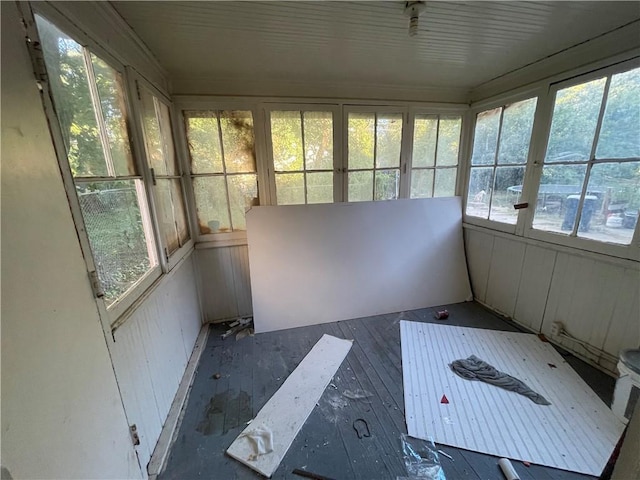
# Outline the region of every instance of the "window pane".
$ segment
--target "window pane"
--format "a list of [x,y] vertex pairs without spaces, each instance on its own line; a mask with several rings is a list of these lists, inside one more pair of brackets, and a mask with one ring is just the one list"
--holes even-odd
[[591,169],[587,195],[583,206],[578,236],[601,241],[629,245],[631,242],[638,217],[640,205],[640,162],[618,163],[595,164]]
[[640,157],[640,68],[612,76],[602,126],[599,137],[596,158],[625,158]]
[[472,165],[489,165],[494,164],[496,152],[497,142],[500,121],[501,107],[495,109],[486,111],[478,114],[475,129],[473,148],[473,152],[471,161]]
[[125,114],[125,102],[122,75],[108,65],[104,61],[92,54],[91,58],[103,117],[106,129],[112,161],[116,176],[136,175],[129,139]]
[[353,113],[349,113],[348,140],[348,169],[362,169],[373,168],[374,164],[374,144],[375,114]]
[[276,171],[301,171],[304,169],[301,118],[299,111],[275,111],[271,113],[271,136],[272,142],[274,167]]
[[439,124],[439,130],[437,150],[437,166],[453,166],[458,164],[458,155],[462,122],[460,117],[441,117]]
[[414,133],[412,157],[412,167],[429,167],[434,166],[435,160],[436,137],[438,121],[436,116],[416,115],[414,122]]
[[491,188],[493,177],[493,167],[482,167],[480,168],[471,168],[469,183],[469,187],[467,199],[466,214],[469,215],[488,219],[490,197],[491,193]]
[[307,203],[311,204],[316,203],[333,203],[333,172],[316,172],[314,173],[307,173]]
[[91,101],[87,74],[85,66],[82,47],[49,22],[36,15],[36,20],[40,36],[57,115],[66,149],[69,162],[73,176],[107,176],[107,170],[99,134],[96,117]]
[[492,193],[490,219],[500,222],[513,224],[517,223],[518,211],[513,208],[513,205],[518,202],[521,192],[521,188],[511,188],[514,187],[521,187],[524,178],[525,166],[518,167],[497,167],[495,177],[494,187]]
[[602,78],[557,91],[545,162],[574,161],[585,161],[589,159],[593,142],[606,79]]
[[146,89],[142,89],[141,96],[142,100],[144,140],[150,167],[154,169],[157,175],[167,175],[167,169],[164,158],[163,146],[161,133],[156,111],[154,98]]
[[446,197],[455,195],[455,190],[457,170],[456,168],[440,168],[435,170],[435,182],[434,197]]
[[432,197],[434,174],[434,169],[419,169],[417,170],[412,170],[411,177],[411,198],[428,198]]
[[348,201],[352,202],[361,201],[373,201],[373,171],[361,171],[359,172],[348,172]]
[[188,220],[184,201],[184,197],[180,179],[173,179],[171,182],[172,196],[176,225],[181,245],[184,245],[190,237],[189,233]]
[[165,104],[158,100],[156,100],[158,108],[158,115],[160,122],[160,128],[164,155],[166,166],[167,175],[179,175],[180,173],[177,163],[177,161],[173,139],[173,133],[171,125],[171,117],[169,107]]
[[193,186],[199,227],[201,234],[227,232],[231,230],[231,225],[229,215],[224,176],[213,176],[211,177],[199,177],[193,178]]
[[526,164],[528,156],[537,98],[534,98],[512,104],[508,106],[504,109],[499,151],[498,158],[498,164]]
[[399,169],[395,169],[391,170],[375,170],[375,200],[390,200],[397,199],[399,194],[399,183],[400,173]]
[[251,206],[258,197],[257,188],[257,174],[246,174],[244,175],[231,175],[227,177],[233,230],[246,230],[246,226],[245,213]]
[[100,281],[105,292],[105,300],[108,306],[120,297],[157,263],[149,258],[155,258],[152,235],[145,233],[138,195],[142,193],[142,183],[138,180],[93,183],[78,195],[86,229]]
[[305,204],[304,173],[295,173],[293,174],[276,174],[276,181],[277,201],[278,205]]
[[376,135],[376,168],[395,167],[399,167],[400,163],[400,158],[403,118],[402,114],[385,114],[377,116]]
[[162,242],[170,254],[179,248],[179,243],[173,209],[172,191],[171,184],[172,180],[164,179],[158,179],[154,191],[155,191],[156,209],[159,229],[164,241]]
[[206,173],[223,173],[223,168],[222,153],[220,143],[218,124],[215,112],[184,112],[188,145],[190,154],[190,158],[191,172],[195,174]]
[[304,136],[306,167],[307,170],[319,170],[324,169],[329,170],[333,170],[333,116],[332,112],[304,112]]
[[542,172],[533,224],[535,229],[565,233],[570,233],[574,227],[577,203],[583,187],[586,169],[586,165],[545,165]]
[[249,111],[224,111],[220,113],[220,119],[224,156],[224,160],[227,173],[248,173],[256,171],[255,144],[252,113]]

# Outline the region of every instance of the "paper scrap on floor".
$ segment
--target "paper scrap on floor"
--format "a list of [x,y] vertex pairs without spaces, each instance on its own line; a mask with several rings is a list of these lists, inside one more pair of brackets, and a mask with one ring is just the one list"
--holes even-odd
[[[420,438],[433,438],[435,442],[470,450],[596,476],[600,475],[625,427],[548,342],[542,342],[536,335],[413,322],[400,321],[406,423],[409,435]],[[528,398],[483,382],[471,382],[457,376],[449,366],[452,361],[475,355],[500,370],[516,377],[550,401],[551,405],[537,405]]]
[[265,476],[270,477],[277,468],[297,435],[351,348],[353,341],[341,339],[325,334],[315,345],[277,391],[264,406],[245,430],[238,436],[227,450],[227,454]]

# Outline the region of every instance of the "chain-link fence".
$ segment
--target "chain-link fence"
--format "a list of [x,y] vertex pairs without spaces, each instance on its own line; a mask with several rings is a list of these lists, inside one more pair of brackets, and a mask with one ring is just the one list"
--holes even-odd
[[106,304],[111,304],[145,273],[150,267],[146,240],[135,186],[130,188],[102,189],[78,194],[85,225],[90,242],[98,275],[105,293]]

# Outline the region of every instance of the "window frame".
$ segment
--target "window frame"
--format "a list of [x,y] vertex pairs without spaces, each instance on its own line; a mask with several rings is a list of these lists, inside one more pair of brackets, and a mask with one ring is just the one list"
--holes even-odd
[[[519,203],[527,203],[530,196],[531,184],[528,180],[534,167],[534,162],[536,151],[536,140],[539,136],[540,120],[543,114],[544,104],[543,106],[544,89],[540,88],[525,89],[515,93],[499,96],[489,100],[473,104],[468,113],[469,117],[469,133],[467,139],[465,157],[465,175],[462,194],[463,198],[463,222],[507,233],[515,234],[522,232],[526,218],[526,211],[530,208],[519,209],[516,222],[512,224],[475,216],[467,215],[468,191],[472,168],[485,167],[492,167],[495,173],[498,166],[497,157],[499,150],[500,135],[504,116],[504,108],[520,102],[536,98],[536,106],[533,117],[533,122],[527,158],[526,162],[521,165],[525,167],[522,190]],[[502,107],[496,149],[496,156],[492,164],[473,166],[471,162],[473,153],[478,114]]]
[[[407,180],[403,198],[411,198],[411,183],[413,171],[413,153],[415,122],[416,116],[430,115],[437,116],[439,121],[442,116],[459,116],[461,120],[457,161],[456,167],[439,167],[449,169],[455,168],[456,172],[456,181],[454,191],[454,196],[460,196],[462,187],[464,184],[463,165],[466,134],[465,133],[468,122],[467,115],[468,111],[468,107],[451,107],[445,108],[441,107],[435,108],[410,106],[407,127],[408,133],[407,156]],[[417,167],[420,169],[433,169],[434,173],[434,182],[432,188],[432,195],[435,190],[435,172],[438,168],[436,159],[433,167]],[[436,153],[437,151],[437,142],[436,144]]]
[[[112,304],[107,308],[104,298],[96,296],[95,282],[100,285],[99,280],[93,274],[97,269],[76,190],[76,185],[67,156],[65,144],[53,100],[53,96],[46,78],[38,77],[38,84],[41,89],[44,110],[48,123],[72,217],[92,287],[92,293],[97,306],[103,330],[107,334],[112,334],[116,329],[127,321],[140,303],[183,259],[193,249],[193,236],[191,232],[191,246],[185,246],[180,259],[174,254],[172,260],[163,267],[163,254],[157,228],[158,223],[153,206],[153,196],[150,188],[151,182],[150,174],[146,165],[146,153],[138,119],[135,101],[136,91],[132,87],[132,76],[137,75],[135,70],[121,61],[63,15],[53,5],[43,2],[30,3],[25,13],[27,17],[27,34],[32,42],[40,42],[39,32],[35,23],[35,15],[39,15],[122,75],[122,90],[132,158],[144,191],[144,205],[140,205],[141,215],[151,223],[151,227],[157,263]],[[165,98],[169,97],[153,84],[147,82]],[[171,120],[175,143],[176,135],[175,121]]]
[[[540,116],[538,147],[535,155],[527,200],[534,208],[528,208],[526,214],[526,222],[523,229],[523,236],[532,239],[607,255],[635,260],[640,260],[640,220],[636,225],[630,244],[626,245],[600,241],[582,237],[566,235],[533,228],[533,222],[535,214],[535,204],[540,186],[540,182],[551,131],[556,94],[560,90],[585,83],[599,78],[608,77],[636,68],[640,68],[640,56],[631,59],[606,66],[563,79],[547,82],[544,97],[538,101],[545,104]],[[594,141],[589,159],[586,164],[589,169],[595,164],[612,162],[593,161],[592,157],[595,153],[598,141]],[[605,105],[601,105],[595,135],[597,136],[601,126]],[[587,187],[587,177],[583,181],[581,197],[582,198]],[[575,231],[579,223],[581,210],[576,213]],[[536,127],[537,117],[534,123],[534,134]],[[580,206],[584,199],[580,198]]]
[[[342,117],[340,113],[340,105],[333,103],[276,103],[264,102],[262,106],[264,121],[263,127],[264,131],[268,177],[267,178],[271,201],[270,205],[277,205],[277,195],[276,174],[273,155],[273,150],[271,124],[271,113],[275,111],[323,112],[331,112],[333,116],[333,130],[332,134],[333,142],[333,203],[342,202],[342,177],[340,173],[342,166],[340,151],[342,151],[341,139]],[[305,174],[309,171],[314,172],[306,169],[300,172]]]
[[407,155],[410,148],[409,138],[408,123],[409,107],[406,105],[395,105],[390,103],[388,104],[370,105],[344,104],[342,114],[342,164],[340,168],[340,175],[342,178],[342,197],[344,202],[349,202],[348,191],[349,185],[348,178],[348,174],[353,171],[370,171],[374,172],[373,180],[372,201],[391,201],[389,200],[375,200],[375,172],[378,170],[387,170],[390,168],[377,168],[375,154],[373,168],[369,169],[349,169],[349,147],[348,143],[349,131],[349,113],[372,113],[376,115],[376,120],[378,114],[402,114],[402,129],[400,147],[398,196],[395,200],[405,198],[407,198],[408,186],[407,173],[408,169],[407,162]]
[[258,197],[260,205],[272,205],[271,191],[267,164],[264,160],[267,154],[266,142],[264,125],[265,119],[264,111],[256,101],[248,98],[236,98],[218,99],[210,97],[196,98],[190,96],[177,98],[174,105],[177,112],[177,121],[180,125],[177,146],[181,152],[179,156],[183,161],[183,167],[188,208],[191,213],[190,217],[192,237],[197,249],[202,247],[197,244],[206,244],[210,246],[223,246],[246,245],[247,241],[246,231],[237,231],[202,234],[200,230],[197,215],[197,208],[193,186],[193,180],[194,176],[191,172],[190,159],[184,112],[189,111],[224,111],[229,110],[248,111],[252,112],[253,120],[256,162],[256,173],[258,181]]
[[[136,135],[142,142],[141,146],[144,157],[143,168],[147,177],[151,180],[147,187],[150,191],[150,207],[154,221],[153,225],[160,253],[160,262],[163,273],[168,273],[193,249],[194,245],[192,225],[190,219],[190,209],[187,202],[185,172],[178,145],[178,132],[177,117],[174,106],[169,97],[142,76],[131,67],[127,67],[128,75],[127,82],[129,91],[135,92],[135,100],[133,104],[133,114],[136,118],[132,126],[136,131]],[[189,237],[180,247],[167,255],[168,249],[164,242],[164,237],[161,231],[158,219],[157,202],[155,190],[154,176],[151,171],[151,162],[146,150],[144,127],[142,118],[144,114],[140,90],[146,88],[151,94],[169,108],[170,126],[178,175],[167,176],[179,181],[182,191],[182,203],[185,213],[185,218]]]

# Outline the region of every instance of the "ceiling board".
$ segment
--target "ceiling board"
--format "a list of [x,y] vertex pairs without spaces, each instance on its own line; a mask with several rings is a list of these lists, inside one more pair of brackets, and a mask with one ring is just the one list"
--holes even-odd
[[402,87],[429,87],[470,89],[502,75],[640,19],[640,2],[579,1],[563,2],[427,2],[426,11],[420,16],[419,36],[408,37],[408,18],[403,14],[404,2],[338,2],[310,1],[272,2],[234,1],[188,2],[125,1],[111,3],[137,33],[178,84],[189,78],[237,81],[243,78],[258,77],[264,82],[290,81],[316,83],[381,84]]

